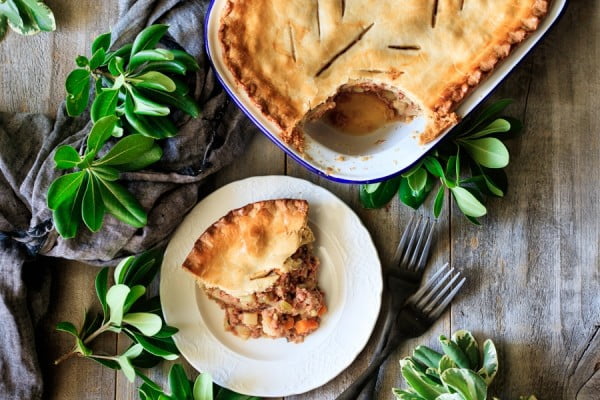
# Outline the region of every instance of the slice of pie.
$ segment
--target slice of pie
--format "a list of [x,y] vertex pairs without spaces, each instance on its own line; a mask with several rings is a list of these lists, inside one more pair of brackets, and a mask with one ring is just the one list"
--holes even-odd
[[225,328],[243,338],[257,337],[285,338],[289,341],[299,342],[320,326],[320,318],[325,312],[324,293],[318,286],[317,276],[320,262],[310,251],[314,236],[308,225],[308,204],[306,200],[290,199],[279,199],[253,203],[232,211],[209,227],[196,241],[194,247],[183,264],[183,268],[192,273],[209,297],[217,302],[225,311]]
[[282,139],[299,150],[303,148],[304,127],[307,122],[325,117],[336,125],[352,124],[352,115],[336,109],[338,103],[348,103],[348,96],[356,93],[378,99],[392,111],[381,115],[391,120],[411,121],[416,115],[426,118],[426,128],[418,135],[421,143],[430,142],[459,120],[454,110],[467,94],[520,42],[531,32],[536,30],[548,7],[548,0],[287,0],[229,0],[220,22],[219,37],[225,62],[235,79],[261,111],[279,127]]

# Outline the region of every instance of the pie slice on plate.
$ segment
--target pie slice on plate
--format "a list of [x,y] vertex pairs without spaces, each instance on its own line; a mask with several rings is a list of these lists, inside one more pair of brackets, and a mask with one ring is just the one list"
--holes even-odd
[[320,318],[326,310],[324,294],[318,286],[317,275],[320,261],[310,252],[314,236],[308,225],[308,204],[306,200],[288,199],[279,199],[252,203],[230,212],[212,225],[200,236],[183,264],[183,268],[192,273],[209,297],[216,301],[225,311],[225,328],[243,338],[269,337],[274,338],[284,337],[293,342],[301,342],[305,336],[317,329],[320,323]]
[[[239,86],[243,88],[262,113],[278,126],[283,140],[301,152],[303,147],[304,127],[308,122],[321,119],[355,134],[377,125],[373,118],[391,121],[409,121],[419,115],[426,119],[426,127],[417,137],[421,143],[430,142],[459,121],[454,111],[467,94],[520,42],[535,29],[548,10],[548,0],[285,0],[229,0],[220,22],[219,35],[225,63]],[[373,112],[379,108],[366,105],[375,101],[385,106],[388,112]],[[361,122],[355,115],[368,108],[368,120]]]

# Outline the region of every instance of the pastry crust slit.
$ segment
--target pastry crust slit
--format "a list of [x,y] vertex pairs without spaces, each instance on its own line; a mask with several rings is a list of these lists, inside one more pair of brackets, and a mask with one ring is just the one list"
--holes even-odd
[[319,77],[323,73],[340,57],[361,41],[364,36],[374,25],[372,22],[368,27],[364,29],[358,36],[345,47],[337,53],[326,63],[316,73],[315,77]]

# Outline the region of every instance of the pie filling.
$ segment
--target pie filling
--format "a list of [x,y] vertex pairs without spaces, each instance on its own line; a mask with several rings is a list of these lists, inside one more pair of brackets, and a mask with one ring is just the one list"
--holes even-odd
[[320,324],[320,318],[326,311],[323,292],[318,286],[317,276],[319,267],[319,261],[311,252],[310,244],[304,244],[284,263],[290,267],[289,272],[283,273],[276,269],[269,271],[266,275],[275,274],[279,276],[275,284],[264,291],[241,297],[235,297],[218,288],[205,288],[206,292],[210,298],[216,301],[225,311],[225,329],[244,339],[264,337],[277,338],[285,338],[289,341],[298,343],[303,341],[306,336],[318,328]]
[[409,123],[421,113],[420,108],[400,91],[394,88],[368,82],[344,85],[324,103],[311,110],[300,124],[302,126],[308,122],[320,120],[334,127],[339,131],[354,136],[361,136],[370,134],[390,123],[396,122]]

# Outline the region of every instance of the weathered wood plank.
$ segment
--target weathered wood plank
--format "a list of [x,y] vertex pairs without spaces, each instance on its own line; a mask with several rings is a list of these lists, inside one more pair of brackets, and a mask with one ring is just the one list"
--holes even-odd
[[[600,80],[597,70],[599,41],[600,9],[596,1],[572,2],[563,20],[530,59],[530,72],[523,69],[504,89],[502,93],[526,99],[523,107],[527,133],[511,145],[513,158],[508,173],[512,188],[505,199],[489,203],[490,215],[482,228],[473,227],[455,213],[452,220],[453,256],[456,264],[464,266],[472,278],[466,297],[452,314],[452,329],[470,328],[480,335],[492,337],[497,344],[502,364],[494,389],[495,395],[508,399],[535,392],[539,398],[559,398],[564,391],[568,373],[567,366],[581,356],[579,347],[586,342],[600,320],[600,259],[599,255],[600,223],[599,191],[600,121],[592,110],[597,109]],[[526,93],[521,84],[528,81]],[[565,399],[574,399],[572,392]]]

